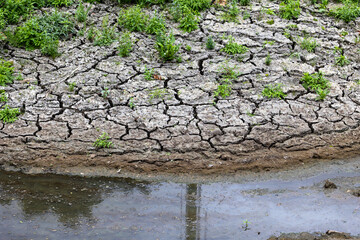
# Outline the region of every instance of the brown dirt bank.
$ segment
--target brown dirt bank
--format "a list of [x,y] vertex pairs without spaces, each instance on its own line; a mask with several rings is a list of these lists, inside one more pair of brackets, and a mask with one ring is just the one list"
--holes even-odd
[[[360,154],[359,127],[342,133],[334,133],[317,136],[306,136],[305,138],[292,139],[298,143],[304,142],[309,146],[308,139],[312,139],[313,148],[301,149],[301,144],[295,148],[257,148],[251,151],[242,152],[237,150],[243,148],[242,144],[229,146],[228,151],[195,151],[191,150],[173,153],[156,151],[132,152],[120,152],[115,149],[107,149],[97,150],[92,147],[81,150],[85,143],[73,142],[44,142],[29,138],[12,138],[1,142],[0,151],[0,165],[9,166],[25,170],[29,168],[42,168],[44,172],[63,172],[70,169],[79,169],[90,167],[94,169],[98,167],[113,170],[121,170],[121,172],[140,173],[171,173],[176,174],[180,173],[199,174],[229,174],[241,171],[260,171],[277,170],[296,166],[302,164],[317,161],[349,158]],[[315,147],[319,141],[328,143],[325,145]]]

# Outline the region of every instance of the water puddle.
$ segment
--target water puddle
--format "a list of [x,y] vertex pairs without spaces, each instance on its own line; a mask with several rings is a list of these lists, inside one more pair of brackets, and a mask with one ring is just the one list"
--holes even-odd
[[[359,160],[341,165],[337,164],[325,165],[308,170],[306,174],[301,175],[298,170],[281,174],[265,177],[264,174],[239,177],[240,181],[194,182],[148,181],[125,178],[93,178],[51,175],[27,175],[19,173],[0,171],[0,233],[1,239],[152,239],[266,239],[273,235],[294,232],[324,232],[330,229],[360,235],[360,198],[353,195],[353,191],[360,188]],[[330,180],[337,185],[338,189],[323,189],[325,179]]]

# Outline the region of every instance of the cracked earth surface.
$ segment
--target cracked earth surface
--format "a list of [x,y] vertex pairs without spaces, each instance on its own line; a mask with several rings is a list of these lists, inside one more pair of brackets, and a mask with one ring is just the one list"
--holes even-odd
[[[233,172],[246,169],[257,170],[284,167],[311,160],[349,157],[359,153],[360,88],[356,81],[360,80],[360,66],[359,43],[355,42],[360,26],[359,20],[346,24],[325,15],[312,7],[303,5],[300,18],[290,21],[271,15],[264,14],[263,9],[269,8],[278,13],[279,2],[252,2],[252,7],[241,7],[251,15],[246,21],[239,15],[239,23],[227,22],[222,19],[223,12],[214,8],[202,12],[198,30],[188,33],[181,32],[171,20],[167,20],[167,26],[172,29],[181,48],[182,63],[164,63],[159,60],[154,45],[155,37],[141,33],[132,33],[132,38],[136,42],[130,57],[124,58],[117,55],[117,42],[107,47],[96,47],[84,37],[77,36],[60,43],[61,56],[53,60],[41,55],[40,51],[27,51],[17,48],[7,47],[7,51],[2,51],[3,58],[13,61],[17,71],[22,73],[24,79],[4,88],[9,96],[9,106],[21,108],[24,112],[14,124],[0,124],[0,164],[18,167],[42,167],[46,169],[98,166],[137,172],[161,171],[178,173],[183,172]],[[300,80],[305,72],[312,73],[322,71],[331,84],[331,91],[324,101],[316,101],[316,95],[302,86]],[[231,96],[224,99],[214,99],[214,93],[220,81],[220,68],[226,61],[242,74],[233,82]],[[119,6],[96,4],[90,11],[89,22],[99,27],[104,16],[109,15],[112,25],[116,23]],[[237,42],[249,48],[242,61],[237,61],[220,51],[224,46],[223,34],[232,35]],[[264,98],[261,94],[262,88],[271,83],[281,83],[287,96],[284,100]],[[299,47],[297,36],[304,37],[304,30],[319,43],[314,53],[309,53]],[[108,133],[115,147],[97,150],[93,144],[102,132]],[[343,67],[334,65],[335,56],[333,52],[335,46],[341,46],[351,63]],[[161,76],[161,80],[148,81],[144,79],[145,65]],[[149,92],[155,89],[167,89],[165,97],[151,99]],[[212,35],[217,44],[214,51],[205,50],[205,40]],[[298,29],[288,29],[294,39],[287,39],[282,33],[288,24],[297,24]],[[268,52],[273,60],[270,66],[264,64]],[[108,97],[103,99],[101,92],[107,88],[109,92]],[[76,83],[75,91],[69,91],[69,83]],[[76,9],[72,7],[60,10],[74,13]],[[343,31],[349,32],[347,36],[340,36]],[[185,49],[186,44],[192,47],[190,51]],[[266,23],[274,18],[274,25]],[[298,53],[297,57],[289,56],[294,52]],[[128,107],[131,100],[135,108]],[[150,12],[159,7],[153,6]]]

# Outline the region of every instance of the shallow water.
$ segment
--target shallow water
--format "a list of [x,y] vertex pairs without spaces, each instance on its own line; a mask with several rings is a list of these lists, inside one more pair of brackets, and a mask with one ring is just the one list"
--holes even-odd
[[[317,166],[313,169],[289,171],[285,173],[252,175],[239,177],[239,181],[196,182],[140,181],[127,178],[93,178],[53,175],[27,175],[19,173],[0,171],[0,239],[165,239],[266,239],[272,235],[294,232],[324,232],[330,229],[360,235],[360,198],[352,195],[350,191],[360,187],[359,160],[349,163],[334,163]],[[323,189],[325,179],[329,179],[338,185],[338,189]],[[248,221],[247,228],[244,221]],[[301,175],[301,171],[307,174]]]

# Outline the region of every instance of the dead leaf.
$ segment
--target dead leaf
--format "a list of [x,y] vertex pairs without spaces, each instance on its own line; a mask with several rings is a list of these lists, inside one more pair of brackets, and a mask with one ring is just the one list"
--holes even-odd
[[220,6],[225,6],[227,4],[227,0],[217,0],[217,4],[222,5]]
[[162,80],[162,77],[159,75],[155,75],[153,76],[155,80]]

